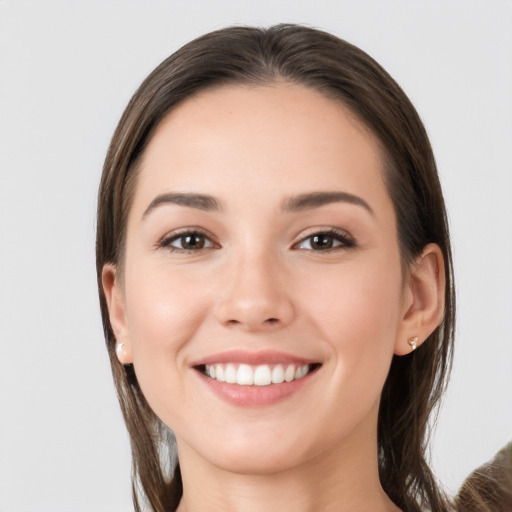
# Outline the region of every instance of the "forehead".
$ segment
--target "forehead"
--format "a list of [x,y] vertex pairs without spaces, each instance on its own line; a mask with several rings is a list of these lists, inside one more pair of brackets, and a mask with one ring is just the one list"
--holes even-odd
[[313,190],[326,190],[343,188],[345,192],[361,194],[364,188],[370,195],[375,192],[387,196],[382,177],[382,160],[377,139],[340,101],[328,98],[314,89],[284,82],[261,86],[229,85],[203,91],[182,102],[167,115],[157,128],[146,150],[142,160],[134,198],[141,208],[156,194],[169,190],[202,192],[220,196],[236,193],[242,197],[245,191],[267,197],[269,188],[289,195],[298,194]]

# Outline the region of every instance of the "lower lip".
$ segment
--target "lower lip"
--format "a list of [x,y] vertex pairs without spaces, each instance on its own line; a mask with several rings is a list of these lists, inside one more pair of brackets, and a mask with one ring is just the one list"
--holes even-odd
[[203,382],[207,385],[212,392],[222,399],[236,406],[255,407],[261,407],[273,405],[282,401],[299,391],[302,387],[308,383],[316,370],[299,379],[289,382],[284,382],[280,384],[272,384],[264,386],[252,386],[232,384],[218,381],[207,376],[200,372],[198,374]]

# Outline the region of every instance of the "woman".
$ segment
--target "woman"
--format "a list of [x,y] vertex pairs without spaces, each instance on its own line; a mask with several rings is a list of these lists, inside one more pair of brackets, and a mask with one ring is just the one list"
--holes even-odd
[[449,236],[443,199],[429,141],[416,111],[394,80],[364,52],[324,32],[285,24],[267,29],[235,27],[208,34],[183,47],[159,66],[141,86],[128,105],[111,142],[100,187],[98,212],[97,267],[105,335],[124,417],[132,440],[135,509],[140,510],[142,495],[154,510],[288,510],[385,511],[448,510],[449,504],[437,486],[425,459],[427,423],[444,389],[451,364],[455,308]]

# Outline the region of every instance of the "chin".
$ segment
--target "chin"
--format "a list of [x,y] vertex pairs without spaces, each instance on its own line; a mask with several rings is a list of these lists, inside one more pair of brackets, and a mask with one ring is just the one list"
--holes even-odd
[[182,446],[189,456],[191,450],[201,459],[209,462],[209,464],[224,471],[244,475],[270,475],[288,471],[309,462],[322,452],[324,446],[318,446],[318,439],[309,441],[302,436],[290,436],[274,430],[271,435],[266,435],[264,427],[260,423],[260,428],[256,431],[249,429],[241,429],[236,432],[232,430],[225,431],[223,436],[213,432],[211,436],[202,435],[202,442],[194,444],[192,439],[187,439],[185,445],[181,444],[178,435],[178,450],[180,459],[182,455]]
[[262,476],[275,474],[289,470],[299,465],[301,457],[295,454],[292,458],[289,453],[285,453],[280,450],[275,450],[266,445],[262,446],[254,446],[249,450],[241,451],[235,451],[227,453],[223,451],[223,457],[217,457],[212,463],[225,471],[245,475],[260,475]]

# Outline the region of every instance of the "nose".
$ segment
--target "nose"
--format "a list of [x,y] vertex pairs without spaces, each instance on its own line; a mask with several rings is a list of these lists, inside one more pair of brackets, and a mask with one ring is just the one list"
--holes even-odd
[[260,254],[242,258],[235,262],[227,265],[227,269],[220,281],[220,298],[216,306],[216,316],[218,321],[225,326],[238,328],[247,331],[272,331],[289,325],[293,318],[294,312],[292,301],[287,289],[287,281],[286,272],[276,260]]

